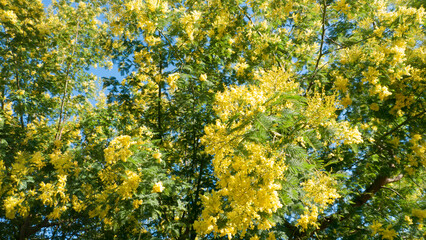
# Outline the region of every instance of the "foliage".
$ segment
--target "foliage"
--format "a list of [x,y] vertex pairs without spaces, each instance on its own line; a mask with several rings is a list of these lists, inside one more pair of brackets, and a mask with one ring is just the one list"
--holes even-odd
[[[424,222],[426,218],[425,183],[425,80],[426,74],[425,5],[416,1],[388,0],[361,1],[347,0],[257,0],[241,1],[213,0],[203,1],[143,0],[58,0],[46,7],[38,0],[0,0],[0,234],[6,239],[308,239],[420,239],[425,236]],[[117,66],[122,78],[94,75],[94,68],[111,69]]]

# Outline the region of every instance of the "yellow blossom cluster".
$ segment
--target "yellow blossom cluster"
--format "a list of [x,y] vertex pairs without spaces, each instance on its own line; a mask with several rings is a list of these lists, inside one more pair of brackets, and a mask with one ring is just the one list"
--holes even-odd
[[[256,228],[266,230],[275,225],[263,216],[270,216],[282,207],[277,191],[282,188],[278,182],[284,180],[284,174],[287,167],[284,163],[285,156],[266,143],[259,143],[245,140],[245,136],[259,121],[256,117],[260,114],[274,115],[279,116],[284,109],[293,109],[297,106],[287,100],[275,105],[272,100],[277,93],[301,94],[298,84],[290,80],[291,74],[281,69],[274,69],[267,72],[260,70],[254,75],[259,84],[251,85],[233,86],[221,93],[217,94],[214,109],[220,118],[215,123],[205,127],[206,135],[202,138],[202,142],[206,147],[206,152],[214,156],[213,163],[214,173],[217,178],[217,190],[203,196],[202,201],[204,209],[200,218],[194,225],[195,229],[201,234],[213,234],[221,236],[232,236],[238,233],[244,235],[247,230]],[[361,133],[347,122],[337,122],[335,112],[338,107],[335,96],[327,96],[318,92],[307,98],[307,103],[301,110],[302,115],[306,117],[305,128],[331,127],[337,130],[332,142],[349,144],[362,142]],[[319,172],[315,177],[303,184],[306,195],[307,210],[300,218],[299,223],[304,229],[311,225],[315,226],[318,215],[339,196],[333,186],[334,182],[332,178]],[[293,140],[304,146],[303,138],[298,137]],[[283,137],[278,133],[273,132],[274,139]],[[220,228],[218,222],[225,222]]]
[[[335,95],[328,96],[324,94],[320,93],[316,93],[307,98],[307,107],[303,110],[303,114],[307,117],[307,122],[310,127],[316,127],[321,126],[334,129],[335,131],[335,135],[331,142],[334,143],[341,143],[348,144],[359,143],[363,142],[361,133],[359,131],[356,126],[351,126],[349,122],[345,121],[336,121],[336,117],[337,103]],[[324,140],[324,144],[326,144],[328,140]]]
[[165,187],[163,185],[161,181],[156,183],[155,183],[153,187],[152,192],[157,193],[159,193],[163,191]]
[[414,209],[413,208],[412,213],[413,216],[418,218],[420,223],[421,221],[422,223],[423,219],[426,219],[426,209]]
[[306,208],[303,215],[301,215],[296,225],[301,226],[303,230],[307,229],[311,225],[318,228],[317,219],[319,214],[325,210],[327,206],[331,205],[335,200],[340,197],[333,185],[335,185],[335,181],[331,177],[326,174],[322,172],[316,172],[315,176],[307,181],[301,184],[305,193],[304,199],[302,200],[305,204]]
[[[414,39],[423,39],[424,35],[422,28],[425,16],[424,8],[407,7],[405,1],[395,1],[391,11],[387,1],[373,1],[370,6],[377,12],[374,18],[360,14],[356,16],[360,22],[354,31],[354,35],[360,35],[366,28],[371,35],[363,43],[355,44],[335,52],[338,56],[338,63],[344,67],[339,71],[333,70],[332,75],[335,79],[334,88],[340,91],[341,104],[345,107],[349,107],[353,102],[355,95],[360,101],[360,93],[364,92],[371,110],[376,111],[391,108],[389,112],[393,115],[400,117],[411,111],[416,102],[414,96],[419,95],[424,91],[421,81],[425,69],[421,67],[424,62],[424,46]],[[345,5],[345,1],[338,1],[334,9]],[[362,69],[361,73],[351,70],[358,67]],[[374,23],[378,21],[382,22],[379,26]],[[392,103],[384,107],[384,102]],[[354,87],[358,89],[354,91]]]
[[58,219],[63,212],[67,209],[66,205],[69,201],[69,197],[66,191],[66,187],[67,175],[57,175],[57,182],[49,183],[41,182],[37,191],[31,190],[25,195],[22,191],[18,194],[12,193],[4,202],[4,208],[6,211],[6,217],[10,219],[15,218],[17,212],[22,217],[28,216],[29,210],[28,201],[34,196],[39,195],[34,199],[40,200],[43,205],[48,207],[52,207],[53,209],[51,213],[46,216],[50,219]]
[[139,186],[139,184],[141,181],[140,176],[136,173],[132,171],[128,170],[126,170],[125,173],[126,174],[124,179],[123,180],[122,184],[118,187],[117,191],[120,195],[123,198],[121,199],[131,198],[136,190]]
[[64,153],[63,154],[60,150],[56,149],[53,153],[49,155],[50,159],[50,161],[55,168],[59,174],[67,174],[71,168],[71,167],[77,163],[72,162],[73,157],[71,152],[68,151]]
[[[6,218],[10,219],[14,219],[17,209],[15,208],[21,208],[22,202],[26,199],[21,196],[22,195],[18,195],[14,194],[16,195],[12,195],[6,198],[4,202],[4,208],[6,212]],[[25,216],[27,215],[22,215]]]
[[396,231],[393,228],[392,230],[390,224],[386,229],[382,228],[383,225],[377,221],[373,221],[373,223],[374,224],[370,225],[371,230],[373,231],[372,236],[376,235],[378,232],[381,236],[383,240],[384,239],[393,240],[397,235]]
[[49,183],[41,182],[40,185],[39,191],[41,194],[36,198],[39,199],[43,204],[44,205],[54,207],[56,208],[60,201],[61,202],[68,202],[69,198],[66,193],[66,189],[65,189],[67,177],[66,175],[60,175],[59,174],[57,183]]
[[410,146],[411,151],[412,149],[412,153],[407,156],[408,163],[409,164],[405,166],[405,170],[409,175],[413,175],[418,168],[421,167],[426,166],[426,158],[425,156],[426,146],[425,142],[420,134],[412,133],[410,141],[409,139]]
[[80,212],[86,208],[86,207],[83,202],[82,200],[78,199],[79,198],[75,195],[73,195],[72,198],[72,207],[76,212]]
[[170,87],[170,89],[172,92],[176,90],[177,86],[177,80],[179,79],[180,75],[179,73],[172,73],[174,74],[170,74],[167,78],[167,82]]
[[[213,233],[220,236],[232,236],[240,232],[244,235],[247,230],[255,228],[266,230],[274,225],[265,215],[271,215],[282,207],[277,192],[282,186],[276,181],[283,180],[285,171],[287,167],[284,163],[285,158],[266,144],[244,141],[244,134],[252,128],[251,124],[244,124],[245,120],[253,118],[258,113],[265,113],[268,107],[264,103],[278,91],[291,92],[299,91],[297,84],[289,80],[289,74],[276,69],[259,78],[259,86],[235,86],[216,96],[215,110],[220,117],[214,125],[210,125],[205,128],[206,134],[201,141],[206,145],[206,152],[214,156],[213,163],[215,175],[218,179],[218,190],[203,196],[202,201],[205,208],[200,219],[194,224],[194,228],[201,234]],[[239,120],[227,123],[236,114],[240,114]],[[223,227],[218,227],[217,221],[227,221]],[[238,129],[229,133],[229,128]],[[279,111],[280,107],[275,110]]]
[[194,41],[194,35],[198,35],[196,34],[198,33],[196,25],[199,20],[200,20],[201,16],[201,12],[197,11],[192,11],[191,13],[187,13],[185,12],[180,20],[186,33],[188,38],[190,42]]
[[129,148],[136,143],[132,141],[131,142],[131,137],[127,135],[123,135],[125,136],[119,136],[115,138],[111,141],[109,146],[104,150],[105,160],[107,163],[112,165],[116,163],[119,159],[120,160],[124,162],[128,159],[127,158],[131,156],[132,152]]

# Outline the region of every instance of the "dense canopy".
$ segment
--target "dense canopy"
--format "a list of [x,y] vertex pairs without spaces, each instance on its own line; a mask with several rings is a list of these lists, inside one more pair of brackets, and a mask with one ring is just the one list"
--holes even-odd
[[[2,239],[274,239],[419,239],[425,238],[426,200],[425,165],[426,67],[425,2],[412,0],[224,0],[55,0],[47,7],[39,0],[0,0],[0,235]],[[118,69],[121,77],[114,77],[113,71],[96,69]]]

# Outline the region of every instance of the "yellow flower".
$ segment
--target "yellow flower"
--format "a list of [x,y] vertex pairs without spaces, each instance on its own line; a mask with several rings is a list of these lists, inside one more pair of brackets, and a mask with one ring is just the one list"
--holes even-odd
[[240,59],[240,60],[234,67],[235,71],[236,69],[237,75],[238,76],[242,76],[244,72],[249,66],[245,61]]
[[165,187],[163,186],[161,181],[159,182],[158,182],[154,184],[152,192],[157,193],[161,192],[163,191]]
[[346,95],[346,97],[342,99],[341,104],[346,108],[347,106],[352,104],[352,100],[349,95]]
[[374,235],[382,230],[382,224],[376,221],[373,221],[373,223],[370,227],[372,230],[373,231],[372,236],[374,236]]
[[379,107],[377,103],[373,103],[370,105],[370,109],[374,111],[378,111],[379,109]]
[[346,0],[341,0],[336,2],[336,6],[334,6],[334,9],[337,9],[335,10],[340,11],[346,14],[347,14],[350,9],[349,5],[344,1]]
[[9,196],[5,201],[4,204],[4,208],[6,211],[6,218],[10,219],[14,219],[15,218],[15,214],[16,210],[15,207],[19,206],[23,201],[25,199],[20,199],[17,197],[13,196]]
[[133,203],[133,207],[134,209],[138,209],[139,207],[143,202],[144,201],[137,199],[139,200],[134,200]]
[[178,73],[174,73],[170,75],[169,75],[167,79],[167,82],[172,90],[175,90],[177,88],[177,84],[176,83],[180,76],[180,74]]
[[426,218],[426,208],[425,210],[417,209],[413,209],[412,211],[412,215],[420,219],[420,222],[423,221],[424,218]]
[[159,162],[161,162],[161,158],[162,154],[159,152],[157,152],[152,155],[154,159],[155,159]]
[[200,81],[206,81],[207,79],[207,74],[201,74],[199,78]]
[[406,220],[409,225],[413,224],[412,220],[409,216],[405,216],[405,222]]
[[276,240],[275,235],[273,232],[270,232],[268,236],[267,240]]
[[345,77],[338,75],[340,76],[336,76],[336,79],[334,84],[337,89],[342,91],[345,92],[347,91],[348,81],[348,79],[344,78]]
[[397,234],[394,229],[388,229],[391,227],[389,226],[384,230],[382,230],[382,239],[386,239],[393,240],[394,238]]

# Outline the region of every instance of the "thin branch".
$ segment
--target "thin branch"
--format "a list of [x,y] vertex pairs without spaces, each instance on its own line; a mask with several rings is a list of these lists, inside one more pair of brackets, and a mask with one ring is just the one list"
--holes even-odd
[[417,114],[413,116],[409,117],[403,122],[398,125],[394,128],[388,132],[379,137],[377,141],[382,141],[386,136],[390,135],[406,124],[411,120],[415,118],[417,118],[421,116],[426,113],[426,110],[424,110],[424,111]]
[[343,45],[338,43],[331,39],[327,37],[327,39],[332,41],[334,43],[338,45],[339,45],[339,47],[335,49],[329,50],[325,52],[324,51],[324,55],[326,55],[332,52],[332,51],[336,51],[348,48],[360,43],[361,43],[375,36],[373,35],[370,36],[365,38],[364,38],[353,43],[349,45]]
[[[65,82],[64,91],[61,99],[61,103],[59,119],[57,127],[57,132],[55,138],[55,140],[59,140],[61,139],[62,131],[62,125],[61,127],[64,117],[64,110],[66,99],[68,94],[67,90],[69,81],[69,74],[71,66],[70,62],[68,60],[67,64],[67,68],[65,74]],[[73,57],[75,53],[75,49],[78,41],[79,33],[79,22],[77,18],[76,34],[72,52],[70,57]]]
[[[403,177],[402,173],[392,178],[388,177],[384,175],[378,175],[371,185],[361,194],[356,197],[353,201],[354,203],[350,207],[358,208],[365,204],[369,200],[381,189],[387,184],[401,180]],[[321,227],[312,232],[307,234],[306,236],[313,236],[316,232],[321,231],[325,229],[329,226],[338,221],[342,221],[350,217],[352,213],[349,212],[336,218],[332,217],[337,214],[330,216],[322,219],[318,225]],[[293,237],[293,239],[299,239],[303,237],[305,233],[301,232],[297,232]]]
[[408,176],[408,180],[409,178],[415,185],[421,189],[424,189],[424,187],[422,187],[410,176]]
[[385,189],[386,189],[391,191],[395,193],[402,198],[405,199],[405,197],[400,194],[400,193],[395,190],[391,188],[385,187],[382,188]]
[[[254,25],[254,23],[252,19],[247,13],[247,12],[242,9],[241,6],[238,6],[238,7],[242,13],[243,13],[245,17],[247,17],[252,25]],[[273,53],[275,59],[278,63],[280,67],[280,68],[284,69],[284,67],[281,61],[275,52],[274,51],[274,55]],[[264,38],[263,34],[257,30],[256,29],[256,33],[262,38]]]
[[400,174],[395,177],[393,178],[388,178],[387,177],[386,184],[396,182],[401,180],[404,176],[403,174]]
[[163,34],[161,30],[158,30],[159,34],[167,41],[167,43],[171,49],[172,48],[176,53],[176,56],[179,61],[183,66],[184,64],[184,62],[183,61],[178,54],[177,55],[178,49],[173,45],[172,45],[171,41]]
[[340,48],[345,46],[332,39],[326,36],[326,39],[329,40],[340,47]]
[[[20,106],[19,113],[20,117],[19,115],[21,127],[23,130],[25,127],[23,119],[23,114],[24,116],[23,110],[24,112],[23,107],[24,107],[22,102],[20,99],[18,102],[19,108]],[[20,79],[19,81],[19,76],[17,72],[16,71],[15,69],[16,82],[18,90],[21,90],[20,83],[19,84]],[[15,63],[17,64],[16,61]]]
[[326,11],[327,7],[326,0],[324,0],[323,3],[322,25],[321,41],[320,46],[320,51],[316,62],[315,69],[308,87],[306,91],[307,94],[313,85],[314,83],[314,82],[313,78],[315,77],[318,71],[318,69],[319,63],[323,55],[324,55],[323,50],[325,34],[326,16]]
[[[157,111],[158,117],[158,128],[160,143],[162,142],[162,134],[161,113],[161,106],[162,88],[162,81],[159,81],[158,84],[158,102]],[[162,65],[162,57],[160,53],[159,74],[162,75],[162,70],[163,72]]]

